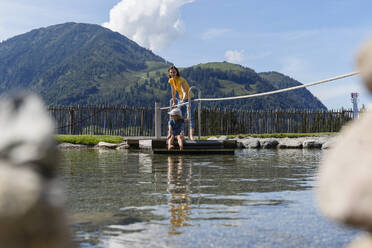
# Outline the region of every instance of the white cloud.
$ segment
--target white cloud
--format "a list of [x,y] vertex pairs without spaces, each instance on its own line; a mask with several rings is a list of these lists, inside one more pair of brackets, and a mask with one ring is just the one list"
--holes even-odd
[[253,52],[249,54],[247,54],[249,55],[244,57],[248,60],[260,60],[268,57],[272,55],[272,52],[270,51],[264,51],[262,52]]
[[222,36],[223,36],[231,31],[230,29],[224,29],[212,28],[208,30],[202,35],[202,39],[204,40],[207,40],[215,38]]
[[193,2],[194,0],[123,0],[111,9],[109,22],[104,23],[103,26],[120,33],[140,44],[142,46],[154,51],[158,51],[164,48],[174,40],[177,39],[183,35],[185,31],[183,23],[180,16],[179,10],[182,5]]
[[310,73],[309,72],[309,67],[308,62],[304,60],[297,57],[287,57],[285,58],[284,58],[282,64],[283,62],[282,68],[279,70],[283,73],[292,77],[300,79],[305,78],[309,78],[307,77]]
[[233,63],[240,63],[244,61],[244,58],[243,51],[229,50],[228,49],[225,53],[225,57],[228,62]]

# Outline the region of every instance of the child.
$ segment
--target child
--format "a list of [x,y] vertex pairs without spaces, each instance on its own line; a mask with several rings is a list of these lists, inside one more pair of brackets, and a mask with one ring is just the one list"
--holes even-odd
[[182,113],[180,109],[179,108],[175,108],[168,113],[170,115],[170,119],[168,123],[168,135],[167,140],[168,138],[168,150],[170,150],[175,147],[173,146],[174,138],[176,137],[178,142],[180,151],[184,150],[183,149],[184,126],[184,123],[188,120],[182,119]]

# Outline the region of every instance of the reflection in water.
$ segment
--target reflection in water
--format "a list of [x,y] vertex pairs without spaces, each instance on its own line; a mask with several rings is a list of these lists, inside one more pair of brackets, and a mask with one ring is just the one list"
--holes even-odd
[[190,211],[191,197],[190,199],[191,187],[192,167],[190,163],[188,167],[183,164],[183,159],[182,155],[177,158],[170,156],[168,158],[168,191],[171,195],[171,198],[169,202],[171,216],[170,219],[170,223],[172,228],[169,234],[179,234],[181,233],[176,231],[177,227],[181,227],[185,225],[187,220],[189,220]]
[[71,220],[77,241],[81,247],[232,247],[340,247],[353,238],[353,232],[333,226],[318,215],[312,201],[312,190],[315,175],[322,153],[318,150],[244,150],[236,152],[235,155],[207,156],[172,156],[123,151],[67,150],[62,152],[62,165],[59,172],[65,183]]

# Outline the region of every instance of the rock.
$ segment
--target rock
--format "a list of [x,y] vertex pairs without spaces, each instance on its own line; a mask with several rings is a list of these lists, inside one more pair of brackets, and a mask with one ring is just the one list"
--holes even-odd
[[365,234],[356,238],[353,242],[346,247],[348,248],[368,248],[372,247],[372,235],[370,234]]
[[370,41],[363,46],[358,56],[357,60],[358,68],[363,79],[366,85],[370,92],[372,92],[372,41]]
[[349,125],[344,127],[333,147],[326,155],[319,169],[318,196],[319,205],[325,215],[335,220],[348,224],[363,228],[369,231],[372,230],[372,154],[372,134],[371,130],[372,120],[372,112],[369,111],[360,115],[360,119]]
[[304,148],[311,149],[318,148],[318,149],[322,147],[322,143],[318,140],[314,139],[310,140],[307,140],[303,141],[302,147]]
[[57,147],[57,148],[64,149],[77,149],[86,148],[89,146],[80,144],[64,143],[60,143],[62,144],[58,144]]
[[301,149],[303,145],[303,143],[302,139],[294,138],[284,138],[279,140],[278,148],[283,149]]
[[322,148],[323,149],[329,149],[333,147],[336,142],[337,136],[336,137],[332,137],[328,139],[323,143]]
[[32,248],[36,247],[71,248],[73,244],[63,211],[64,201],[63,191],[56,177],[56,172],[58,164],[58,156],[53,134],[54,128],[53,123],[39,98],[33,95],[23,95],[5,99],[0,104],[0,231],[0,241],[1,247],[13,248],[28,247]]
[[1,163],[0,184],[0,219],[9,219],[18,218],[19,216],[23,216],[28,213],[26,212],[36,204],[40,197],[42,193],[42,181],[39,176],[35,173],[33,169],[28,167],[23,167],[17,168],[11,164]]
[[7,161],[12,164],[17,165],[27,164],[31,161],[39,166],[42,171],[49,174],[55,172],[55,158],[57,155],[57,151],[53,135],[54,129],[54,125],[41,101],[35,96],[22,94],[3,100],[0,105],[0,159]]
[[110,149],[116,149],[118,146],[118,144],[109,143],[107,142],[101,142],[103,141],[99,142],[95,147],[97,148]]
[[328,149],[332,148],[332,147],[334,143],[333,141],[327,141],[329,142],[325,142],[322,146],[321,149]]
[[261,139],[259,140],[260,144],[261,149],[262,148],[271,149],[276,148],[279,143],[278,140],[272,138],[268,138],[266,139]]
[[118,150],[129,149],[129,146],[125,140],[124,142],[123,142],[119,144],[118,144],[116,149]]
[[238,140],[237,140],[236,144],[236,148],[239,149],[241,149],[245,148],[243,143]]
[[246,139],[242,139],[238,140],[238,143],[242,143],[243,147],[246,148],[252,149],[257,148],[261,147],[260,146],[260,144],[259,139],[255,138],[244,138]]
[[220,136],[219,135],[218,140],[228,140],[228,137],[226,136]]
[[[333,139],[332,149],[327,152],[319,169],[318,177],[317,198],[320,208],[326,216],[337,221],[366,230],[367,234],[354,240],[348,247],[353,248],[357,248],[372,247],[372,152],[372,133],[371,129],[372,121],[372,112],[369,110],[361,114],[359,119],[354,121],[343,127],[336,139]],[[364,46],[359,55],[357,61],[360,73],[369,91],[372,92],[372,41]],[[323,148],[327,145],[324,143]]]
[[213,136],[214,137],[210,137],[206,140],[218,140],[218,138]]

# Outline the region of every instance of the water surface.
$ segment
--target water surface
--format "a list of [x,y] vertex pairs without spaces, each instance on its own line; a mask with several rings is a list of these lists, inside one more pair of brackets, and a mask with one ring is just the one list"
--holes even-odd
[[321,157],[324,152],[319,150],[241,150],[232,155],[174,155],[170,156],[139,152],[90,150],[64,150],[62,154],[62,162],[60,174],[66,186],[69,213],[76,241],[83,247],[316,247],[341,247],[348,243],[355,237],[356,231],[333,223],[320,216],[314,202],[314,181]]

